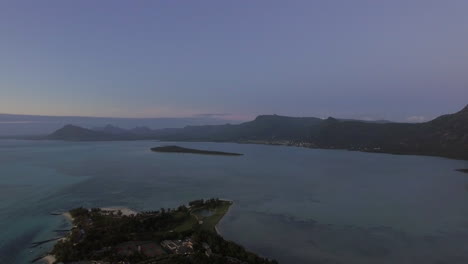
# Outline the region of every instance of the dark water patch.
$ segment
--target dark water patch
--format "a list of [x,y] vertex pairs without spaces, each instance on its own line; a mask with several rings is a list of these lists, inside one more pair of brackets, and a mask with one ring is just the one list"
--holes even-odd
[[14,238],[8,241],[0,247],[0,264],[6,264],[19,263],[20,256],[22,251],[28,250],[31,241],[41,232],[41,227],[36,227],[38,228],[31,229],[26,232],[20,234]]
[[[234,240],[263,255],[282,259],[281,263],[333,263],[358,264],[430,263],[448,256],[466,256],[468,252],[462,245],[467,245],[468,215],[467,177],[452,169],[466,167],[466,162],[426,157],[381,155],[253,145],[198,143],[180,143],[180,145],[198,149],[218,149],[223,151],[245,153],[242,158],[227,158],[193,155],[156,155],[148,150],[155,142],[133,142],[82,143],[62,142],[43,144],[23,142],[24,147],[0,152],[0,184],[30,184],[35,185],[0,194],[0,230],[7,230],[7,235],[1,234],[0,241],[6,241],[22,233],[39,219],[50,230],[59,229],[61,222],[47,213],[77,207],[127,206],[139,210],[173,207],[202,197],[216,197],[232,199],[235,204],[220,226],[221,231]],[[39,239],[51,238],[45,231]],[[436,239],[422,237],[435,234]]]
[[[287,216],[249,212],[242,212],[236,217],[228,217],[222,226],[231,226],[226,230],[222,228],[222,234],[227,238],[243,244],[249,249],[274,258],[285,264],[320,263],[335,263],[360,264],[383,263],[387,264],[396,263],[408,264],[413,263],[434,263],[445,258],[461,264],[468,256],[463,241],[467,241],[468,233],[439,235],[415,235],[387,226],[365,227],[359,227],[351,225],[331,225],[313,221],[296,221],[292,218]],[[243,230],[257,230],[257,235],[252,234],[246,239],[238,234]],[[284,247],[290,249],[283,251]]]

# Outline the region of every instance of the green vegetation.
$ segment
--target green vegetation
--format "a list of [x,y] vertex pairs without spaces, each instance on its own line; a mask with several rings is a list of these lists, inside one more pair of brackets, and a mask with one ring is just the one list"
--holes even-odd
[[[124,261],[131,263],[220,263],[277,263],[260,257],[248,251],[233,242],[226,241],[215,232],[216,225],[227,212],[232,202],[216,199],[191,201],[188,206],[180,206],[176,209],[161,209],[157,211],[143,212],[133,215],[125,215],[120,211],[104,211],[98,208],[91,209],[79,208],[74,209],[69,212],[73,219],[73,227],[66,239],[57,242],[52,252],[58,262],[66,262],[89,260],[113,263]],[[213,212],[207,216],[200,213],[205,211]],[[177,245],[173,248],[166,245]]]
[[120,128],[112,127],[108,126],[102,129],[96,130],[84,128],[78,126],[70,125],[65,125],[65,126],[57,130],[51,134],[45,137],[45,139],[59,140],[72,141],[110,141],[133,140],[137,140],[154,139],[153,132],[150,130],[146,131],[145,128],[136,128],[132,130],[127,131],[122,129],[122,133],[115,133]]
[[[210,210],[212,214],[208,216],[203,217],[202,215],[198,216],[202,219],[203,223],[201,224],[201,228],[204,230],[209,231],[216,232],[215,227],[216,229],[216,226],[219,222],[229,210],[230,204],[228,203],[223,203],[219,205],[214,207],[209,208],[208,210]],[[195,211],[194,214],[197,214],[197,211]]]
[[160,147],[156,147],[151,149],[152,151],[157,152],[178,153],[188,153],[195,154],[214,155],[237,156],[240,156],[244,154],[215,151],[201,150],[187,148],[176,146],[162,146]]

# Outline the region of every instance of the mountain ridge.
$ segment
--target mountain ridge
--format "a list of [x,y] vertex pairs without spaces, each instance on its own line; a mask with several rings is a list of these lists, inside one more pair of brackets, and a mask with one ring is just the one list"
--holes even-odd
[[358,120],[344,120],[331,117],[324,119],[313,117],[291,117],[275,115],[258,115],[254,120],[238,124],[187,126],[183,128],[148,130],[141,134],[134,134],[130,130],[121,135],[104,134],[98,131],[86,130],[79,131],[76,127],[71,131],[56,131],[47,138],[51,139],[72,140],[123,140],[154,139],[166,141],[204,141],[273,144],[300,146],[314,148],[359,150],[358,151],[439,156],[461,159],[468,159],[468,105],[461,110],[452,114],[443,115],[427,122],[417,123],[371,122]]

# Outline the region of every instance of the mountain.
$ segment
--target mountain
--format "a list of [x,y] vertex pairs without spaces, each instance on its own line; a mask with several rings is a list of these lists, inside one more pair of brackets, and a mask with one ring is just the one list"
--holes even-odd
[[171,133],[171,129],[152,130],[146,127],[138,127],[131,129],[123,129],[119,127],[108,125],[104,127],[100,127],[89,129],[73,125],[66,125],[46,137],[46,139],[72,141],[107,141],[130,140],[144,140],[157,138],[167,133]]
[[339,122],[326,120],[323,124],[319,134],[316,134],[311,141],[316,143],[317,147],[326,148],[337,148],[403,154],[412,154],[442,156],[454,158],[468,159],[468,106],[455,114],[445,115],[425,123],[412,124],[404,123],[388,123],[382,124],[355,122]]
[[456,113],[442,116],[425,123],[408,123],[370,122],[354,120],[341,120],[330,117],[326,119],[285,117],[273,115],[269,116],[259,116],[253,121],[237,125],[207,126],[187,127],[165,135],[160,135],[159,139],[174,141],[224,141],[254,143],[295,145],[318,148],[341,149],[402,154],[432,155],[463,159],[468,159],[468,106]]
[[266,115],[258,116],[255,120],[236,125],[227,124],[223,125],[188,126],[181,128],[153,130],[149,133],[143,134],[131,133],[132,130],[123,135],[117,135],[100,131],[79,130],[65,127],[48,137],[51,138],[70,140],[105,140],[107,134],[107,140],[158,139],[168,141],[205,141],[278,144],[301,146],[315,148],[342,149],[400,154],[411,154],[441,156],[468,160],[468,106],[458,112],[441,116],[431,121],[423,123],[406,123],[372,122],[353,120],[344,120],[332,118],[322,119],[311,117],[290,117],[274,115]]
[[111,140],[112,135],[104,132],[92,130],[72,125],[65,125],[64,127],[47,136],[47,139],[74,141],[102,140]]
[[170,133],[159,135],[159,139],[177,141],[177,140],[202,141],[231,141],[254,140],[287,140],[307,137],[310,132],[322,122],[322,119],[311,117],[290,117],[274,115],[260,115],[255,120],[236,125],[229,124],[223,125],[195,126],[188,126],[182,129],[175,130]]
[[13,114],[0,114],[0,137],[5,136],[36,135],[47,135],[67,124],[73,124],[77,126],[103,128],[107,124],[112,124],[112,126],[117,126],[124,129],[130,129],[139,126],[145,126],[151,129],[176,128],[182,128],[191,125],[204,125],[208,124],[215,125],[225,124],[227,121],[221,116],[198,116],[183,118],[123,118],[101,117],[62,116],[19,115]]
[[100,131],[106,133],[116,135],[128,133],[128,130],[120,128],[121,127],[114,126],[109,124],[104,127],[98,127],[91,129],[95,131]]
[[125,129],[115,126],[111,125],[107,125],[104,127],[98,127],[92,128],[92,130],[97,131],[103,132],[107,134],[118,135],[125,135],[144,136],[151,135],[155,133],[155,131],[145,126],[138,126],[134,128],[130,129]]
[[130,130],[130,133],[138,135],[147,135],[155,132],[151,129],[147,127],[143,126],[139,126]]

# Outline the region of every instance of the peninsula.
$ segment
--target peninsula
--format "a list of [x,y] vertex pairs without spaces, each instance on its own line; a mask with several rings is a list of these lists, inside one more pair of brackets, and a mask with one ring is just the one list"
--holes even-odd
[[188,206],[182,205],[175,209],[161,209],[157,211],[138,212],[122,211],[117,209],[107,210],[96,208],[92,209],[78,208],[69,211],[73,225],[73,227],[67,237],[58,241],[48,258],[53,263],[97,263],[101,264],[124,263],[148,264],[153,263],[170,264],[185,263],[189,264],[208,263],[222,263],[239,264],[243,263],[266,264],[275,264],[277,261],[262,258],[253,253],[247,251],[241,246],[229,241],[224,240],[216,231],[216,226],[229,209],[233,202],[217,199],[191,201]]
[[214,155],[237,156],[240,156],[244,154],[226,152],[214,151],[202,150],[186,148],[178,146],[173,145],[171,146],[163,146],[152,148],[151,150],[155,152],[159,152],[178,153],[186,153],[195,154]]

